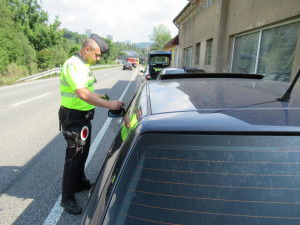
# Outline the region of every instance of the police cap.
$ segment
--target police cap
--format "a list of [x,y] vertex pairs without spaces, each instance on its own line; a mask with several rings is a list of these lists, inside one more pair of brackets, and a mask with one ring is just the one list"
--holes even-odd
[[109,49],[108,45],[107,44],[101,37],[96,34],[93,33],[90,37],[92,39],[97,43],[101,50],[101,53],[104,53],[108,51]]

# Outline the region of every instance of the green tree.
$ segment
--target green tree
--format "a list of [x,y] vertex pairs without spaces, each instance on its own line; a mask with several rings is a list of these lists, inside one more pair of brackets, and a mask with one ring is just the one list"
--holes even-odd
[[87,38],[85,34],[78,34],[77,32],[73,32],[65,28],[64,30],[63,28],[63,37],[69,41],[69,42],[73,44],[74,43],[80,46],[81,46],[86,39]]
[[152,33],[149,35],[150,39],[153,43],[152,47],[151,45],[151,50],[159,50],[163,49],[163,48],[171,39],[171,35],[170,31],[167,27],[167,26],[163,24],[159,24],[158,26],[153,27]]
[[40,50],[37,54],[37,56],[38,64],[41,69],[46,70],[50,68],[53,68],[55,64],[54,59],[54,53],[53,49],[47,48]]
[[9,1],[5,0],[0,0],[0,22],[1,20],[0,27],[0,52],[1,56],[0,61],[0,73],[4,74],[10,63],[15,63],[16,66],[27,65],[32,62],[36,61],[36,54],[34,49],[31,45],[27,38],[24,34],[19,28],[16,24],[14,20],[14,14],[11,10]]
[[68,53],[69,58],[70,57],[74,55],[76,53],[80,51],[81,47],[78,45],[73,45],[70,49]]
[[37,0],[9,0],[10,3],[10,7],[14,15],[14,21],[18,24],[23,28],[25,32],[29,32],[30,30],[34,30],[34,27],[38,24],[46,23],[48,20],[48,16],[47,12],[43,11]]
[[78,32],[73,32],[67,29],[63,29],[63,37],[65,40],[65,44],[64,42],[65,49],[67,52],[69,57],[70,57],[75,54],[73,53],[79,52],[81,47],[83,43],[86,39],[87,38],[86,35],[77,33]]
[[12,44],[9,37],[12,36],[14,31],[13,26],[14,24],[12,20],[11,21],[12,15],[8,7],[8,2],[4,0],[0,0],[0,22],[1,20],[0,27],[0,55],[1,53],[0,62],[0,73],[3,73],[6,69],[10,59],[10,54],[9,50],[12,48]]
[[57,30],[61,23],[58,19],[58,15],[53,23],[53,24],[48,25],[48,13],[43,10],[42,9],[37,0],[9,0],[11,10],[13,14],[13,19],[20,30],[22,30],[36,50],[39,51],[45,48],[48,48],[61,43],[62,42],[63,32]]
[[30,32],[27,32],[28,36],[28,38],[37,51],[57,45],[61,44],[63,41],[63,31],[60,31],[56,29],[59,27],[60,23],[57,17],[53,24],[49,25],[45,23],[37,24],[34,27]]

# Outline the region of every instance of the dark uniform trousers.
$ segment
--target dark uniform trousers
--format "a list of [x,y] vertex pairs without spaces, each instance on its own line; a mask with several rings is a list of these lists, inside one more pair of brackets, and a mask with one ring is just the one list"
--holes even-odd
[[[84,171],[85,167],[85,163],[87,159],[89,152],[91,137],[91,124],[90,120],[93,119],[94,110],[89,111],[85,112],[76,110],[68,109],[62,106],[61,106],[59,110],[59,115],[60,127],[62,128],[64,136],[68,144],[66,151],[65,160],[64,170],[63,174],[62,195],[62,201],[66,201],[74,197],[77,188],[80,183],[81,182],[86,180],[85,172]],[[80,139],[80,130],[86,125],[89,129],[89,134],[86,140],[84,145],[78,144],[78,139]],[[68,137],[65,133],[66,131],[75,135],[74,137]]]

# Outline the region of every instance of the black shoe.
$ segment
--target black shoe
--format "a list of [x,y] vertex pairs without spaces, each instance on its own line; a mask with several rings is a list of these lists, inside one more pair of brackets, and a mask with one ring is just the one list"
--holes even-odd
[[65,201],[61,201],[61,206],[65,208],[66,211],[72,214],[81,214],[82,210],[82,209],[78,204],[75,198],[73,198],[69,199],[70,200],[63,202]]
[[88,180],[83,180],[85,181],[82,181],[78,184],[76,189],[75,190],[76,193],[79,192],[87,190],[89,190],[93,187],[94,183],[93,183]]

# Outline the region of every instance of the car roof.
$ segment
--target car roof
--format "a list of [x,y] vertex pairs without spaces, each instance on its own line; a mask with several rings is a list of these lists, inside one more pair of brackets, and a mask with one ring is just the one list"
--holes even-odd
[[170,55],[173,53],[171,51],[157,50],[158,51],[153,51],[149,53],[150,56],[155,55]]
[[[203,69],[193,68],[184,68],[170,67],[166,67],[168,68],[163,68],[159,73],[156,79],[166,79],[185,78],[189,76],[190,75],[193,77],[195,77],[196,74],[201,74],[206,73]],[[182,75],[182,74],[186,74],[187,75]]]
[[169,67],[165,68],[164,67],[160,73],[163,74],[178,73],[185,73],[185,69],[183,68]]
[[[263,126],[296,126],[300,127],[300,119],[299,115],[300,109],[300,90],[295,89],[292,95],[292,101],[288,103],[284,103],[277,100],[284,94],[289,85],[289,83],[260,80],[243,79],[213,78],[208,79],[204,78],[194,78],[192,79],[160,80],[155,80],[148,82],[149,104],[151,109],[150,116],[145,120],[152,121],[149,129],[161,129],[162,125],[170,123],[170,129],[195,129],[200,129],[208,130],[210,125],[213,129],[218,130],[222,129],[221,124],[231,127],[235,126],[237,128],[256,125]],[[199,123],[206,123],[208,126],[200,126]],[[270,127],[266,128],[270,130]]]
[[[174,172],[181,164],[178,157],[170,158],[165,157],[167,148],[175,151],[186,152],[191,156],[190,151],[200,150],[193,148],[192,142],[202,136],[201,141],[210,137],[213,142],[220,139],[229,146],[235,148],[231,151],[236,151],[236,142],[227,138],[232,135],[240,139],[247,131],[248,137],[259,136],[264,143],[264,135],[270,135],[286,136],[288,143],[290,136],[300,136],[300,87],[298,82],[292,93],[292,100],[288,102],[277,101],[289,87],[289,83],[264,80],[260,79],[222,78],[202,78],[166,80],[156,80],[144,82],[135,96],[127,112],[132,114],[130,118],[135,119],[134,132],[130,132],[123,140],[123,131],[128,131],[122,128],[109,153],[109,159],[114,161],[118,154],[118,160],[115,164],[110,162],[104,164],[106,168],[102,172],[110,176],[104,179],[111,185],[103,185],[106,190],[114,185],[119,185],[121,191],[125,189],[120,185],[123,174],[131,172],[133,168],[137,168],[130,159],[138,161],[138,167],[150,171],[159,171],[145,160],[152,160],[156,163],[160,160],[171,160],[175,162]],[[97,207],[90,210],[91,215],[95,212],[94,220],[100,220],[102,215],[99,211],[105,211],[102,203],[107,201],[108,194],[104,191],[98,194],[94,192],[95,197],[93,201]],[[148,144],[152,143],[150,152],[157,154],[159,147],[163,147],[162,158],[143,155]],[[187,144],[177,144],[175,139],[181,136]],[[249,139],[254,147],[260,146],[256,139]],[[115,198],[118,189],[109,189],[108,193],[112,193]],[[138,183],[136,178],[133,182],[125,175],[125,182]],[[150,194],[142,189],[131,189],[131,191],[138,191]],[[109,172],[112,165],[116,165],[113,172]],[[209,134],[218,134],[217,140]],[[163,137],[160,143],[154,137]],[[265,142],[264,148],[269,148],[269,143]],[[180,173],[191,171],[179,169]],[[119,143],[125,140],[124,144],[121,148]],[[110,198],[111,206],[116,202]],[[205,142],[202,147],[208,150]],[[117,172],[121,174],[120,178],[116,177]],[[213,146],[216,151],[223,150]],[[143,142],[143,138],[147,139],[148,143]],[[237,151],[246,152],[242,148]],[[195,138],[194,134],[201,134]],[[140,175],[134,173],[135,178]],[[123,198],[117,197],[121,202]],[[248,149],[247,142],[244,146]],[[174,133],[180,135],[168,135]],[[143,179],[147,182],[151,179]],[[242,155],[248,157],[247,153]],[[103,198],[99,202],[98,198]],[[164,170],[168,172],[172,170]]]

